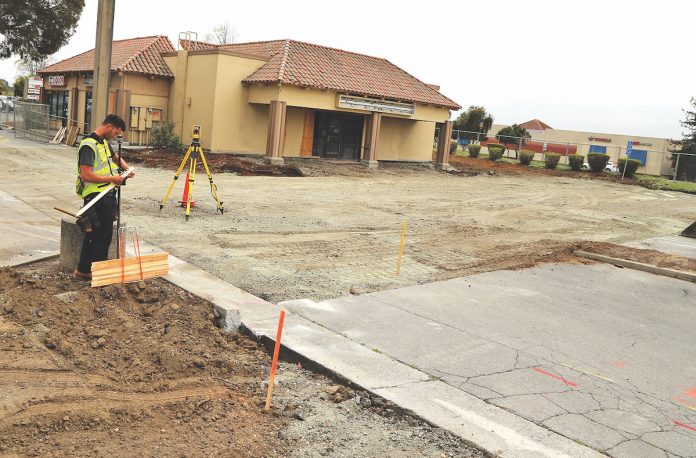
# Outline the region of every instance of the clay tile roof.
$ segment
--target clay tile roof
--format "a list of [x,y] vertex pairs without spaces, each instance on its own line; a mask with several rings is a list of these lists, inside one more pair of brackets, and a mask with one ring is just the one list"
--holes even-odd
[[520,125],[520,126],[526,129],[533,130],[540,130],[553,129],[552,127],[541,121],[537,119],[534,119],[521,124]]
[[433,105],[458,110],[462,107],[431,86],[419,80],[385,59],[365,55],[293,40],[277,40],[273,41],[221,45],[221,49],[269,58],[269,61],[242,81],[249,83],[276,83],[329,90]]
[[210,43],[200,41],[181,39],[180,38],[179,43],[181,48],[190,51],[195,51],[209,49],[214,49],[218,48],[218,45]]
[[[173,78],[172,74],[161,55],[161,53],[176,51],[171,42],[166,36],[152,36],[113,41],[112,48],[111,70]],[[94,72],[95,49],[91,50],[56,63],[41,70],[37,73],[42,74],[80,72]]]

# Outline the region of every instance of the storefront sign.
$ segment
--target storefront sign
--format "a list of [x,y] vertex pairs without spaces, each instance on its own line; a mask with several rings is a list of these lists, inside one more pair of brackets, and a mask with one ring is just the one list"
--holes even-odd
[[27,82],[27,98],[31,100],[40,100],[40,92],[43,85],[43,79],[36,77],[30,77]]
[[635,141],[632,141],[632,144],[635,146],[653,146],[653,144],[651,143]]
[[52,75],[48,77],[48,84],[52,86],[65,86],[65,76],[63,75]]
[[415,105],[413,104],[388,101],[353,96],[339,95],[337,102],[337,107],[342,108],[387,113],[410,116],[415,113]]
[[610,143],[612,140],[609,138],[595,137],[591,136],[587,138],[590,141],[599,142],[603,142]]

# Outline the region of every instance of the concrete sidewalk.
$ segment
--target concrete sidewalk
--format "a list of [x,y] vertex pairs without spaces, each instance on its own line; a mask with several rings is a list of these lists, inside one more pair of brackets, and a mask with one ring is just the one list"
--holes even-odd
[[662,252],[696,259],[696,239],[673,235],[675,236],[668,236],[656,237],[645,240],[634,242],[629,242],[624,245],[635,248],[656,250]]

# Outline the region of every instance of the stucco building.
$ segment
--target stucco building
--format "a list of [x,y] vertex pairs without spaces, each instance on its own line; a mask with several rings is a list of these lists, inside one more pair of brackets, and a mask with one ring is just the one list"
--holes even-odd
[[[380,160],[431,161],[436,123],[444,123],[443,135],[451,127],[449,111],[461,109],[458,104],[440,93],[437,86],[424,83],[385,59],[293,40],[284,40],[218,45],[183,39],[177,51],[166,37],[156,36],[113,42],[112,73],[109,110],[123,116],[127,124],[126,141],[147,144],[152,125],[166,119],[174,121],[184,143],[188,143],[193,124],[202,126],[202,146],[210,151],[264,155],[272,162],[282,162],[284,157],[311,157],[366,162],[372,166]],[[94,56],[93,50],[44,68],[40,73],[44,78],[43,99],[49,103],[57,99],[54,112],[67,114],[64,118],[95,128],[89,115],[91,88],[87,81],[92,75]],[[438,157],[438,163],[447,163],[444,146]]]

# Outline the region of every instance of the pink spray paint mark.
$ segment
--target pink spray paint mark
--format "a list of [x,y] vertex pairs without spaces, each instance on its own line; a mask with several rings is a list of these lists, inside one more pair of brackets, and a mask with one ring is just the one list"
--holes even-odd
[[552,374],[538,368],[531,368],[535,371],[553,378],[564,382],[567,386],[572,387],[576,387],[579,386],[575,383],[567,380],[563,378]]

